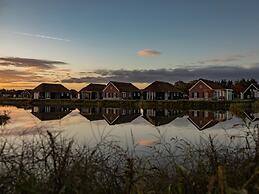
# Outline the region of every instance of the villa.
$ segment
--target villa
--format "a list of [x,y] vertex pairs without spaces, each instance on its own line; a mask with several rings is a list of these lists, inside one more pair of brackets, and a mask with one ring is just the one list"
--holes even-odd
[[171,84],[166,82],[159,81],[155,81],[144,89],[142,91],[144,100],[169,100],[182,99],[183,97],[183,93],[178,89]]
[[141,94],[139,89],[131,83],[119,82],[110,81],[107,85],[103,90],[103,99],[106,100],[137,100],[141,98]]
[[103,84],[94,84],[92,83],[87,86],[83,88],[79,91],[80,97],[80,99],[95,100],[99,100],[103,98],[103,89],[107,86]]
[[189,100],[233,100],[233,90],[231,89],[227,89],[220,85],[214,82],[207,80],[203,79],[199,79],[189,90]]
[[241,91],[240,98],[243,99],[259,99],[259,85],[257,84],[253,84],[249,85],[242,93]]
[[69,89],[60,84],[55,84],[43,83],[33,89],[33,99],[70,99],[71,97]]

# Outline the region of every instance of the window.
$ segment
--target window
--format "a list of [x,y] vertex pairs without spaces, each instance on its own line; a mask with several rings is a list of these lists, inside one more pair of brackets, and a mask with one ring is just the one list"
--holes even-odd
[[125,98],[126,98],[126,92],[122,92],[122,97]]

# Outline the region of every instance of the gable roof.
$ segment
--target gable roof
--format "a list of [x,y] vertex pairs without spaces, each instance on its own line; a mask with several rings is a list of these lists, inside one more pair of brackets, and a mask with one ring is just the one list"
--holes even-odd
[[88,91],[100,91],[100,92],[107,86],[104,84],[96,84],[90,83],[89,85],[81,89],[79,92]]
[[173,86],[171,83],[159,81],[156,81],[152,83],[144,89],[141,91],[147,91],[162,92],[180,92],[180,90]]
[[105,114],[103,114],[103,117],[109,125],[115,125],[120,124],[129,123],[136,119],[136,118],[140,116],[140,112],[139,114],[131,114],[123,115],[119,115],[114,118],[113,117],[109,117]]
[[43,83],[41,84],[35,88],[34,87],[33,92],[69,92],[69,90],[67,88],[60,84],[55,84]]
[[196,81],[189,90],[191,90],[193,88],[200,82],[204,83],[208,87],[212,90],[221,89],[225,89],[224,87],[219,84],[216,83],[212,81],[204,79],[200,79]]
[[77,90],[73,89],[71,89],[70,92],[76,94],[78,93]]
[[244,93],[250,88],[253,86],[258,90],[259,90],[259,85],[257,84],[251,83],[253,84],[251,84],[246,88],[245,89],[242,93]]
[[194,120],[193,118],[189,117],[188,118],[188,119],[197,129],[201,131],[202,130],[210,128],[214,126],[218,123],[220,122],[218,120],[214,120],[212,119],[207,122],[203,123],[202,122],[200,123]]
[[245,110],[247,111],[244,111],[245,116],[252,122],[258,121],[259,119],[259,113],[254,112],[250,110]]
[[120,82],[110,81],[104,89],[106,89],[106,87],[110,84],[114,85],[116,88],[117,89],[121,92],[134,92],[139,91],[139,89],[131,83]]

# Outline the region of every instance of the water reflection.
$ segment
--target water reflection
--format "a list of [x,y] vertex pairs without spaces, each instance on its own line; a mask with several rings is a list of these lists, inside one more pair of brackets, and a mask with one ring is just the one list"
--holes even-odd
[[103,120],[102,111],[103,110],[99,107],[81,107],[80,109],[79,107],[80,114],[86,118],[90,121],[94,121]]
[[232,118],[232,114],[231,114],[227,111],[217,111],[199,110],[192,110],[188,111],[188,119],[199,131],[210,128],[221,122],[228,120]]
[[57,120],[60,120],[70,113],[71,113],[73,109],[68,107],[58,106],[42,105],[40,106],[33,106],[32,108],[32,112],[30,112],[40,120],[43,121]]
[[80,114],[86,118],[90,121],[93,121],[104,120],[110,125],[114,125],[118,124],[129,123],[131,122],[141,115],[140,113],[140,109],[128,108],[109,108],[91,107],[82,107],[84,108],[80,108]]
[[259,112],[255,112],[251,110],[248,110],[244,111],[244,113],[247,119],[251,121],[252,122],[259,121]]
[[103,113],[103,117],[109,125],[121,124],[125,123],[129,123],[131,122],[141,115],[140,113],[140,109],[136,109],[128,108],[130,109],[122,108],[104,108]]
[[[186,111],[166,108],[146,108],[142,109],[137,107],[133,108],[118,107],[114,108],[110,107],[107,108],[103,107],[81,107],[77,109],[58,105],[40,105],[31,107],[29,111],[27,107],[0,107],[0,111],[9,110],[13,114],[10,114],[11,118],[9,122],[5,125],[5,129],[16,129],[20,128],[24,129],[42,127],[48,127],[57,128],[61,130],[66,129],[73,129],[74,132],[77,125],[77,130],[88,128],[88,127],[100,129],[110,125],[110,129],[115,129],[115,125],[120,125],[119,129],[125,128],[138,129],[139,133],[143,130],[152,131],[150,130],[155,128],[153,126],[172,130],[178,130],[178,134],[184,129],[188,130],[193,129],[197,129],[201,131],[212,128],[217,129],[222,129],[223,125],[216,125],[224,122],[224,128],[229,129],[237,126],[241,127],[245,115],[247,121],[251,122],[253,124],[259,124],[259,113],[251,110],[247,110],[234,115],[229,111],[190,110]],[[120,124],[126,124],[122,128]],[[90,123],[86,123],[87,119]]]
[[178,117],[181,117],[183,112],[184,111],[178,110],[160,109],[143,109],[143,118],[153,125],[155,126],[159,126],[167,124],[171,122]]

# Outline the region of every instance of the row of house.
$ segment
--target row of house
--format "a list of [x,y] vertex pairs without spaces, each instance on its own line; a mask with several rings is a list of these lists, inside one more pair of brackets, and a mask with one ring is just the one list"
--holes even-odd
[[[171,83],[159,81],[155,81],[145,88],[141,90],[135,86],[131,83],[120,82],[110,81],[107,85],[103,84],[94,84],[92,83],[83,88],[78,92],[75,90],[69,90],[64,86],[60,84],[55,84],[43,83],[38,86],[32,90],[12,91],[0,90],[0,97],[21,98],[46,99],[72,99],[95,100],[139,100],[141,99],[149,101],[158,100],[175,100],[179,99],[200,100],[233,100],[233,89],[229,88],[225,88],[219,84],[215,83],[215,82],[203,79],[199,79],[189,88],[188,93],[185,93]],[[252,84],[244,89],[239,95],[241,99],[259,99],[259,88],[258,84]]]
[[[168,124],[175,120],[176,118],[180,118],[184,116],[188,116],[187,118],[197,129],[201,131],[212,127],[219,123],[232,119],[233,115],[227,111],[219,111],[197,110],[190,110],[184,113],[182,110],[166,109],[168,108],[161,109],[157,109],[151,108],[140,110],[140,108],[118,108],[90,107],[81,107],[79,110],[81,115],[90,121],[97,121],[104,120],[110,125],[115,125],[127,123],[131,122],[140,116],[151,124],[155,126],[160,126]],[[32,114],[42,121],[56,120],[60,120],[73,111],[74,109],[70,107],[54,106],[41,105],[32,107]],[[245,118],[249,119],[250,122],[255,122],[259,121],[259,113],[252,112],[251,110],[246,110],[244,113]]]
[[[183,99],[183,93],[173,85],[169,83],[165,82],[158,81],[154,82],[144,89],[142,91],[131,83],[120,82],[110,81],[107,85],[103,84],[94,84],[92,83],[83,88],[79,91],[78,98],[86,100],[138,100],[142,99],[147,100],[166,100]],[[43,83],[36,87],[33,91],[33,99],[66,99],[77,98],[72,96],[71,91],[67,89],[67,88],[60,84],[49,84]]]
[[0,97],[5,98],[30,98],[32,97],[31,93],[32,95],[32,90],[27,90],[29,89],[23,90],[7,90],[3,89],[1,90],[0,91]]

